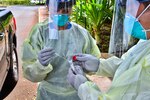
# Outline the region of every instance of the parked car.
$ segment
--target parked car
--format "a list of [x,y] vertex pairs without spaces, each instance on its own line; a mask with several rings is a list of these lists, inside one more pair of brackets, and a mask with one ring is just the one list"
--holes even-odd
[[30,0],[30,3],[35,4],[37,4],[44,5],[46,0]]
[[16,85],[19,78],[18,70],[18,60],[16,48],[17,46],[16,27],[16,22],[14,17],[11,11],[10,11],[6,9],[0,9],[0,100],[4,99],[14,88]]

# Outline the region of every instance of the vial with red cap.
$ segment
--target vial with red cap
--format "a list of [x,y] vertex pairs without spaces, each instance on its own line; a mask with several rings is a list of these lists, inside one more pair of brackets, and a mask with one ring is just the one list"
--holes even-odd
[[77,60],[76,56],[73,56],[72,59],[72,61],[77,61]]

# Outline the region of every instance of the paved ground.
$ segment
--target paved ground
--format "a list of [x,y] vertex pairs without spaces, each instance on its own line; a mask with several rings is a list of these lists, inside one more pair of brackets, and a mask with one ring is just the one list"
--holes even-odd
[[[13,91],[5,100],[34,100],[36,98],[36,94],[37,84],[35,83],[33,83],[25,79],[22,74],[22,68],[20,56],[21,48],[23,41],[28,35],[33,25],[35,25],[38,21],[40,19],[40,21],[44,18],[45,18],[42,13],[40,13],[41,17],[41,18],[39,18],[38,13],[38,7],[28,7],[18,6],[14,6],[12,7],[8,7],[13,13],[16,19],[17,24],[17,28],[18,46],[17,51],[18,49],[19,65],[19,69],[20,73],[19,81],[16,87]],[[111,83],[111,81],[107,78],[95,76],[94,76],[90,78],[97,84],[98,84],[99,88],[101,88],[102,91],[106,91],[110,85]]]

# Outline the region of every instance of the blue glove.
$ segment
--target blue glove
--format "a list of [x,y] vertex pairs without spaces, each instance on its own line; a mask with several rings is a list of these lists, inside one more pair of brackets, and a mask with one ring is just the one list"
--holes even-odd
[[47,66],[52,60],[55,55],[55,51],[51,48],[45,48],[41,50],[38,55],[38,59],[40,63],[44,66]]
[[70,84],[77,90],[78,90],[79,86],[88,80],[87,79],[84,75],[81,75],[84,73],[80,73],[83,71],[79,70],[82,68],[79,68],[80,66],[77,68],[77,71],[76,68],[75,69],[76,71],[72,71],[74,70],[70,67],[68,73],[67,78]]
[[79,54],[75,55],[76,57],[76,61],[74,61],[74,65],[78,65],[82,67],[84,67],[82,68],[89,72],[96,72],[98,70],[99,66],[100,60],[93,56],[89,54]]

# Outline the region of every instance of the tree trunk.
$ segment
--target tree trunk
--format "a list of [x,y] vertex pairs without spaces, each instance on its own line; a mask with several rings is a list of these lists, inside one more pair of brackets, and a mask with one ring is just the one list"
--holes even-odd
[[101,47],[101,40],[100,35],[100,31],[95,31],[95,37],[97,46],[98,44],[99,50]]

